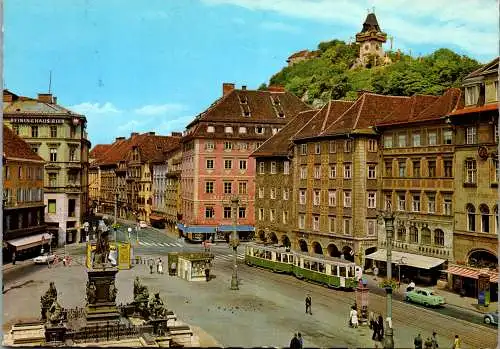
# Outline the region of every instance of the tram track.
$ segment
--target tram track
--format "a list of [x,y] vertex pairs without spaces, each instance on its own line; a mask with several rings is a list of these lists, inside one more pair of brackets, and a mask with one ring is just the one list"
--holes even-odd
[[[424,333],[436,330],[441,333],[450,333],[449,337],[459,334],[466,345],[475,348],[497,348],[497,330],[448,316],[441,313],[398,301],[394,301],[393,306],[393,319],[397,319],[394,324],[395,329],[399,323],[419,329]],[[354,302],[356,296],[354,292],[338,290],[333,290],[319,284],[298,279],[292,275],[274,273],[264,268],[248,266],[244,263],[238,263],[241,280],[243,285],[247,282],[259,282],[272,280],[280,284],[286,284],[294,289],[296,294],[300,292],[304,295],[312,290],[315,294],[313,305],[318,304],[328,308],[332,308],[332,300],[339,304],[344,304],[344,313],[347,314],[349,308]],[[369,306],[371,312],[385,314],[385,296],[369,293]],[[219,268],[231,271],[233,265],[229,263],[220,265]],[[262,270],[262,273],[251,273],[251,270]]]

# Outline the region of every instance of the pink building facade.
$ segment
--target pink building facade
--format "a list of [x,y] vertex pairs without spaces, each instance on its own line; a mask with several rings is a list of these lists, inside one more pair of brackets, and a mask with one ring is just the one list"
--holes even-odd
[[[223,84],[223,96],[208,109],[189,124],[183,138],[183,155],[181,181],[182,205],[183,215],[179,227],[188,239],[196,241],[212,238],[217,241],[227,240],[236,220],[236,230],[242,240],[253,239],[255,216],[254,210],[256,162],[250,156],[263,142],[277,132],[297,113],[308,108],[299,99],[281,89],[273,89],[266,91],[250,91],[245,88],[235,89],[233,84]],[[231,209],[231,200],[234,196],[240,200],[236,213]]]

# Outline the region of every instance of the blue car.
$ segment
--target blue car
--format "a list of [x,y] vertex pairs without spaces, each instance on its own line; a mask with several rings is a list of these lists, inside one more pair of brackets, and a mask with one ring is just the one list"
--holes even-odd
[[489,324],[498,325],[498,311],[494,311],[496,312],[490,312],[485,314],[483,319],[485,324]]

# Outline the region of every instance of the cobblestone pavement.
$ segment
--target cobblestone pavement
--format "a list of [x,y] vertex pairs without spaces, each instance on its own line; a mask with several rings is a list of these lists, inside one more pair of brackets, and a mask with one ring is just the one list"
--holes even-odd
[[[180,320],[199,327],[208,333],[224,346],[287,346],[294,332],[299,331],[304,335],[304,347],[374,347],[370,331],[365,327],[354,329],[347,326],[349,306],[354,302],[355,293],[331,290],[298,280],[290,276],[280,275],[239,264],[240,290],[236,291],[229,290],[231,275],[231,262],[216,261],[213,271],[215,278],[208,282],[190,282],[166,275],[150,274],[146,265],[137,265],[133,269],[119,272],[117,276],[118,303],[132,301],[133,277],[140,276],[151,292],[159,291]],[[4,329],[8,329],[16,321],[37,318],[39,314],[39,299],[47,288],[50,280],[55,280],[61,303],[64,307],[84,306],[86,272],[82,266],[75,264],[70,267],[41,268],[15,281],[4,295]],[[451,347],[452,337],[457,333],[463,338],[464,348],[495,348],[497,342],[495,329],[469,323],[442,315],[404,303],[394,302],[393,309],[396,347],[412,347],[414,335],[421,333],[424,338],[436,330],[441,348]],[[370,294],[369,305],[372,311],[385,314],[385,300],[378,295]],[[305,315],[304,300],[306,293],[311,293],[313,315]]]

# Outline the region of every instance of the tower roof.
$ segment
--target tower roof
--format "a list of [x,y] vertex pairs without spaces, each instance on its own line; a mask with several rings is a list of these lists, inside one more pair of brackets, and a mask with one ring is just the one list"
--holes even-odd
[[363,24],[363,28],[361,32],[367,32],[373,30],[378,31],[376,32],[381,32],[377,19],[374,13],[369,13],[366,18],[364,23]]

